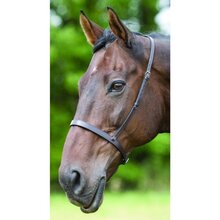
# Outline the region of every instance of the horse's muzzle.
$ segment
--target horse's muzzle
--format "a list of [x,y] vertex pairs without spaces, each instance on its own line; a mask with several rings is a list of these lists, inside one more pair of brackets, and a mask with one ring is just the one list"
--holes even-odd
[[76,169],[60,169],[59,176],[59,181],[62,188],[63,188],[67,195],[71,203],[80,207],[83,212],[87,213],[91,213],[97,211],[100,206],[102,202],[104,189],[105,189],[106,179],[105,177],[102,177],[96,181],[95,182],[92,186],[88,186],[84,176],[83,177],[83,173]]

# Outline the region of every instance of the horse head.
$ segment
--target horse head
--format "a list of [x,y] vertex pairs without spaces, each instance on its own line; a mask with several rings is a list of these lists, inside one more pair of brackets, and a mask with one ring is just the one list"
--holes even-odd
[[[132,108],[140,90],[150,55],[151,47],[150,40],[141,34],[131,32],[122,22],[112,8],[108,8],[110,30],[105,30],[100,27],[89,19],[82,11],[80,15],[80,23],[88,42],[93,46],[93,56],[86,72],[79,82],[79,100],[73,123],[69,131],[64,145],[61,164],[59,170],[59,180],[70,201],[74,204],[80,206],[82,211],[87,213],[94,212],[98,209],[101,204],[106,183],[115,172],[122,161],[122,156],[127,157],[134,148],[151,140],[160,132],[164,132],[169,130],[169,50],[168,39],[162,39],[155,37],[155,54],[153,64],[151,69],[152,73],[147,87],[143,89],[143,96],[138,107],[120,131],[120,135],[116,136],[122,152],[112,145],[115,144],[98,134],[102,132],[111,138],[116,133],[128,116]],[[91,129],[98,130],[97,133]]]

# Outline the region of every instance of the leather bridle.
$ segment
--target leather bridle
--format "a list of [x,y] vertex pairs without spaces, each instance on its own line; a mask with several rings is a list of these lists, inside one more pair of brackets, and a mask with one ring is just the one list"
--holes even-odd
[[138,107],[143,94],[145,88],[149,79],[150,79],[152,65],[154,57],[155,45],[154,39],[148,35],[145,35],[145,37],[149,38],[150,42],[150,54],[146,71],[144,75],[144,79],[143,80],[136,99],[133,106],[132,107],[126,118],[119,128],[117,129],[113,135],[109,135],[109,134],[94,126],[88,123],[81,120],[75,120],[75,119],[71,121],[70,126],[77,126],[92,132],[102,138],[113,145],[120,153],[122,158],[122,162],[120,163],[125,164],[129,159],[127,153],[126,153],[118,140],[118,137],[129,121],[134,112]]

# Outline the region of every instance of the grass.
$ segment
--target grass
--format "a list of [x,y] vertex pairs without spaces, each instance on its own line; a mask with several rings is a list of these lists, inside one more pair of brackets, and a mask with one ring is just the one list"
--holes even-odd
[[103,203],[97,212],[90,214],[85,214],[81,212],[79,208],[71,204],[65,196],[64,193],[51,193],[51,209],[50,211],[51,215],[51,220],[115,220],[169,220],[169,192],[139,192],[135,191],[121,192],[110,192],[106,191],[104,195],[104,199]]

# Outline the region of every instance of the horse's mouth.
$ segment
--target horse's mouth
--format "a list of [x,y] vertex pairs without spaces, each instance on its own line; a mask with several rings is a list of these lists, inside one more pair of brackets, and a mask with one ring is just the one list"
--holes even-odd
[[103,200],[103,193],[105,188],[105,184],[106,184],[105,178],[102,178],[100,181],[96,191],[92,199],[92,200],[88,206],[84,207],[82,206],[80,207],[82,212],[87,213],[91,213],[97,211],[101,204]]

